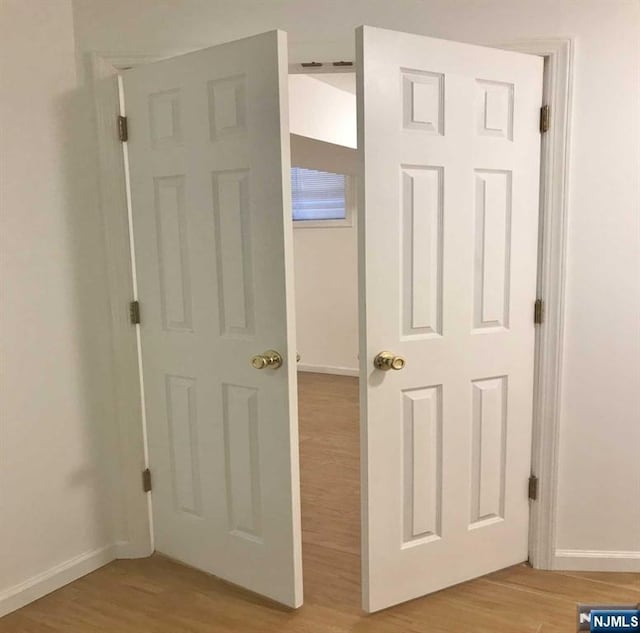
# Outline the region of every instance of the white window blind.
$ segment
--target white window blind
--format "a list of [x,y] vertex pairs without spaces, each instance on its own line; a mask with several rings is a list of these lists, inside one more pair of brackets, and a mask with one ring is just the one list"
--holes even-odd
[[338,220],[346,218],[346,178],[344,174],[339,174],[296,167],[292,167],[291,171],[293,220]]

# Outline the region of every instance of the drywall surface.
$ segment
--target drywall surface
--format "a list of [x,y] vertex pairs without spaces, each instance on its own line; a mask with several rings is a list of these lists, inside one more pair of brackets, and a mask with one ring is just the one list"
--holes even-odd
[[356,100],[354,74],[345,75],[347,82],[353,84],[353,92],[344,89],[323,81],[323,75],[312,75],[292,74],[289,78],[290,109],[289,114],[291,133],[353,148],[357,146]]
[[496,45],[539,37],[572,37],[575,47],[571,141],[567,279],[558,502],[557,548],[589,557],[591,567],[621,558],[636,563],[640,545],[640,314],[640,88],[637,81],[640,58],[640,4],[635,0],[425,0],[349,0],[280,0],[266,3],[259,0],[187,0],[177,3],[137,0],[134,6],[127,0],[73,0],[77,42],[81,52],[92,50],[127,53],[171,53],[191,50],[275,28],[288,31],[292,61],[354,59],[354,27],[365,24],[476,43]]
[[298,352],[301,356],[300,365],[302,370],[353,375],[358,374],[357,262],[357,236],[354,216],[353,226],[336,228],[294,228],[296,313]]
[[[309,228],[294,222],[294,256],[298,353],[301,357],[299,367],[304,370],[353,375],[358,373],[357,238],[355,197],[351,196],[350,202],[352,209],[351,224],[347,226]],[[354,149],[291,134],[291,161],[294,166],[345,174],[352,177],[357,171],[357,154]],[[290,99],[290,109],[294,110],[298,105],[295,98]],[[317,128],[318,136],[327,136],[322,128]]]
[[76,67],[71,0],[36,2],[3,0],[0,18],[0,142],[1,374],[0,397],[0,616],[113,558],[109,486],[103,448],[109,445],[102,431],[108,426],[110,397],[109,343],[101,229],[95,199],[95,171],[91,161],[90,108],[76,100]]

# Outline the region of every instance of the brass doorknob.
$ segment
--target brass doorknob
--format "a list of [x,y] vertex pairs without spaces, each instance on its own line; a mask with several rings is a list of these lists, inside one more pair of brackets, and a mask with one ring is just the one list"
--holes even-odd
[[256,369],[263,369],[267,367],[271,367],[274,369],[281,367],[283,361],[280,353],[274,350],[268,350],[260,354],[256,355],[251,358],[251,365]]
[[403,357],[394,355],[392,352],[387,351],[379,352],[374,359],[374,364],[375,368],[385,371],[392,370],[400,370],[404,368],[405,364],[405,360]]

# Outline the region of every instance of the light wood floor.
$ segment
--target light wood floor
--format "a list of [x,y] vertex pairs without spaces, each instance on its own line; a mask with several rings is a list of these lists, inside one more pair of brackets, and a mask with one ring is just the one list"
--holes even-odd
[[362,615],[359,606],[359,539],[357,379],[313,374],[300,374],[300,427],[305,605],[297,611],[289,611],[211,577],[158,556],[143,560],[117,561],[0,620],[0,633],[209,633],[214,632],[375,633],[567,633],[575,631],[575,603],[628,604],[640,602],[640,574],[541,572],[519,565],[370,616]]

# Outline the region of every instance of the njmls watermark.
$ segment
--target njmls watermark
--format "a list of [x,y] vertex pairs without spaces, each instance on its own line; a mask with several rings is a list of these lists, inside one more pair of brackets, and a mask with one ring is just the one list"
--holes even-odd
[[636,605],[578,605],[577,614],[577,632],[586,631],[592,633],[640,633],[640,603]]

